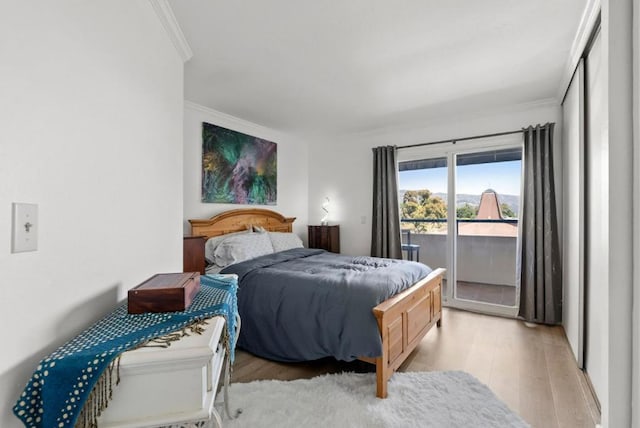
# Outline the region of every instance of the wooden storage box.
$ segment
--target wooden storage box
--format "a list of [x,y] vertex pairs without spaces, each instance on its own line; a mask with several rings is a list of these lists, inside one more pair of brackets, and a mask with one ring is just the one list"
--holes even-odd
[[187,309],[200,289],[200,274],[196,272],[180,273],[157,274],[135,287],[128,291],[128,312],[132,314],[136,314],[148,312],[163,312],[182,311]]

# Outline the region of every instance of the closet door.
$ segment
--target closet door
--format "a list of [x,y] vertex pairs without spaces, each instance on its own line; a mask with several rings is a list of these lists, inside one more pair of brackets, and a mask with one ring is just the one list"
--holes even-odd
[[586,315],[585,322],[586,333],[585,338],[585,367],[597,395],[601,398],[606,390],[606,357],[605,353],[608,348],[606,341],[607,332],[602,330],[606,324],[608,295],[609,257],[608,215],[609,203],[608,139],[604,137],[606,130],[606,112],[603,107],[607,105],[606,97],[601,42],[601,35],[598,34],[588,53],[585,66],[586,151],[585,156],[586,175],[585,190],[586,203],[585,282]]
[[573,353],[579,367],[584,369],[584,227],[584,152],[585,148],[584,127],[584,64],[581,60],[576,70],[562,105],[563,109],[563,156],[563,193],[564,197],[563,216],[563,282],[564,286],[563,307],[563,322],[567,337]]

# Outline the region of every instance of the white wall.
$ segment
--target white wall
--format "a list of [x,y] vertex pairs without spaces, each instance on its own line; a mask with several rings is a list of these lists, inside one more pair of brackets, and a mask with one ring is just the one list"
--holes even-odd
[[[631,426],[631,413],[632,404],[638,405],[637,396],[634,404],[631,395],[632,362],[633,288],[633,162],[633,97],[632,0],[602,0],[602,35],[605,90],[605,117],[604,131],[608,147],[608,221],[605,226],[608,230],[608,283],[606,300],[602,302],[605,306],[606,321],[602,327],[605,334],[605,348],[607,353],[604,363],[607,386],[605,399],[601,397],[603,423],[604,427],[622,427]],[[636,427],[640,422],[635,420]]]
[[[258,207],[272,210],[288,217],[296,217],[293,231],[306,241],[308,217],[308,145],[304,140],[207,108],[191,102],[186,102],[184,113],[184,215],[183,228],[186,235],[190,234],[189,219],[205,219],[226,210]],[[277,143],[277,158],[278,168],[277,185],[277,205],[265,206],[201,203],[202,143],[202,122],[210,123]]]
[[[4,428],[21,426],[10,410],[39,360],[110,310],[125,295],[125,291],[156,272],[181,270],[182,239],[182,151],[183,63],[147,1],[84,2],[80,1],[32,2],[5,1],[0,8],[0,230],[0,325],[4,326],[0,356],[0,425]],[[39,249],[35,252],[11,254],[11,202],[27,202],[39,204]]]
[[[405,145],[452,138],[459,138],[476,135],[515,130],[539,123],[556,122],[555,137],[558,142],[561,129],[561,111],[556,101],[546,101],[538,103],[514,106],[509,109],[486,112],[472,116],[443,117],[439,120],[425,123],[422,128],[394,129],[381,130],[366,135],[362,134],[322,139],[310,145],[309,186],[309,219],[311,223],[319,222],[321,215],[321,204],[324,197],[329,196],[332,206],[330,222],[341,225],[341,249],[343,253],[355,255],[369,255],[370,251],[373,177],[372,147],[384,145]],[[557,177],[559,201],[561,197],[561,177]],[[560,163],[560,147],[558,143],[557,159]]]
[[[636,150],[640,147],[640,0],[633,0],[633,7],[633,119],[634,173],[633,206],[634,240],[633,257],[635,266],[640,266],[640,150]],[[633,327],[632,338],[633,347],[632,364],[632,392],[631,399],[632,403],[640,403],[640,269],[634,267],[633,290],[633,314],[632,323]],[[640,427],[640,406],[636,405],[632,407],[632,424]]]

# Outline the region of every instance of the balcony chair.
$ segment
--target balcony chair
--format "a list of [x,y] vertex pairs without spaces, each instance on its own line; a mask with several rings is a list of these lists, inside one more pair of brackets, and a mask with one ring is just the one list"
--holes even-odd
[[[401,250],[406,252],[407,256],[407,260],[413,261],[419,261],[419,257],[420,245],[415,244],[411,244],[411,231],[406,229],[407,238],[406,243],[401,243]],[[413,259],[414,252],[416,256],[415,260]]]

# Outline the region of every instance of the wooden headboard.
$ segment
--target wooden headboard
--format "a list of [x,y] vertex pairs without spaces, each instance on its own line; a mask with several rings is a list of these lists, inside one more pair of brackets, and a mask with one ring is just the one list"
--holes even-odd
[[292,232],[292,225],[296,217],[287,218],[276,212],[270,210],[254,208],[255,209],[237,209],[224,212],[205,220],[189,220],[192,236],[205,236],[208,238],[245,230],[250,226],[260,226],[269,231],[286,232]]

